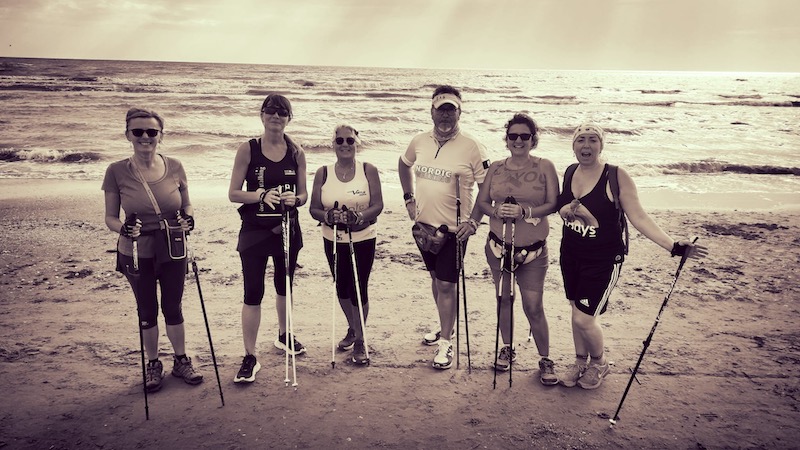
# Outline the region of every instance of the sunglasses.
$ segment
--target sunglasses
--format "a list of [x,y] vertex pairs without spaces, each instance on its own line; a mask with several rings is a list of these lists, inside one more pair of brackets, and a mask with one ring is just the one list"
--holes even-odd
[[134,129],[130,129],[129,131],[136,137],[141,137],[146,133],[148,137],[156,137],[161,131],[162,130],[154,129],[143,129],[138,128]]
[[506,138],[512,141],[516,141],[518,137],[519,139],[520,137],[523,141],[527,141],[532,138],[532,134],[528,133],[519,134],[515,133],[508,133]]
[[274,114],[277,113],[279,117],[288,117],[289,115],[289,111],[285,109],[281,108],[273,107],[267,107],[263,109],[262,108],[262,112],[269,116]]
[[355,142],[355,138],[351,137],[346,138],[338,137],[334,140],[337,145],[341,145],[346,141],[348,145],[353,145]]

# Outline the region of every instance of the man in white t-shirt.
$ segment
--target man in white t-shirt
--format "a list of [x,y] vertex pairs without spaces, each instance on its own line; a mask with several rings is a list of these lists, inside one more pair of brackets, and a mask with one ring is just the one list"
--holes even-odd
[[[448,337],[453,336],[457,308],[456,287],[458,280],[457,241],[464,254],[467,239],[476,232],[483,214],[474,205],[473,191],[476,183],[481,186],[489,166],[485,148],[477,139],[459,129],[458,122],[460,117],[462,100],[460,92],[452,86],[442,85],[435,90],[432,97],[431,115],[434,125],[433,130],[416,135],[399,159],[398,168],[400,180],[409,217],[416,222],[438,228],[443,225],[447,226],[448,232],[446,241],[438,252],[425,251],[417,242],[423,259],[432,279],[432,289],[439,316],[440,331],[426,334],[423,339],[424,345],[439,345],[432,364],[436,369],[447,369],[451,367],[453,358],[453,348]],[[457,223],[456,195],[461,199],[460,211],[461,217]]]

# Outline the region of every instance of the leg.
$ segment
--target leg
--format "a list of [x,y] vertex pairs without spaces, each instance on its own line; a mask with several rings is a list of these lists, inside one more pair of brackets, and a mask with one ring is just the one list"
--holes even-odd
[[549,329],[543,306],[543,293],[539,291],[520,289],[521,294],[523,310],[527,318],[534,337],[538,352],[541,357],[549,357]]
[[153,325],[155,326],[142,330],[144,342],[145,351],[147,359],[151,361],[158,359],[159,355],[158,338],[159,340],[159,330],[158,325]]
[[256,346],[257,336],[259,331],[261,318],[261,305],[253,305],[243,304],[242,309],[241,322],[242,320],[243,341],[246,355],[254,355]]
[[435,282],[437,295],[436,300],[440,323],[441,334],[442,338],[451,336],[454,328],[456,317],[456,310],[455,283],[439,280]]

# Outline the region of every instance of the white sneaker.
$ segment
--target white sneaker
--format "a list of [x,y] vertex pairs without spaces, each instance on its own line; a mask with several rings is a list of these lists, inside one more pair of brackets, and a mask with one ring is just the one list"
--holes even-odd
[[[422,341],[424,345],[432,346],[437,345],[440,340],[441,336],[441,331],[431,332],[424,335]],[[455,331],[454,329],[451,335],[451,341],[455,336]]]
[[452,344],[448,341],[441,338],[438,342],[438,348],[436,353],[433,359],[432,366],[437,369],[443,370],[448,369],[452,366],[453,356],[453,349]]

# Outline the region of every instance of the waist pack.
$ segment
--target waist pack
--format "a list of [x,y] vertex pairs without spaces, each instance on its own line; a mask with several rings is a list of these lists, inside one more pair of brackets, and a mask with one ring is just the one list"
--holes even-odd
[[[546,243],[546,241],[537,241],[527,246],[521,247],[513,246],[513,259],[517,265],[524,265],[534,260],[541,254]],[[503,242],[495,233],[490,231],[488,243],[493,254],[499,259],[503,256]],[[510,243],[505,243],[505,248],[506,252],[511,252],[512,248]],[[510,267],[510,259],[505,263]]]
[[182,228],[177,222],[177,220],[171,221],[175,224],[171,224],[169,220],[164,219],[162,223],[166,235],[168,255],[173,260],[180,260],[186,258],[186,238],[185,233]]
[[434,226],[419,222],[416,222],[412,227],[412,234],[418,246],[422,251],[437,254],[442,248],[446,242],[450,233],[447,232],[446,226],[441,226],[445,229],[438,229]]

